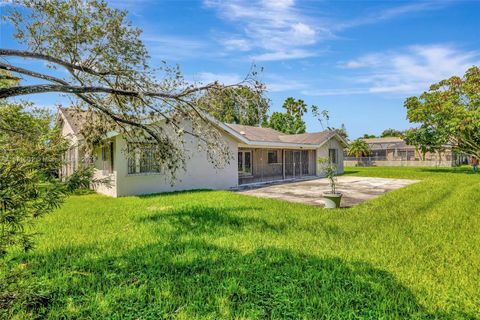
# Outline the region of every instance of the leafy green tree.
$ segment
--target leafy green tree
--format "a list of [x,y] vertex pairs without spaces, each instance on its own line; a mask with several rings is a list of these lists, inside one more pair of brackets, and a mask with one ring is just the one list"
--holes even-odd
[[411,141],[426,149],[430,148],[428,141],[425,137],[434,136],[436,145],[450,141],[457,150],[480,158],[480,67],[474,66],[467,70],[463,77],[454,76],[450,78],[431,85],[429,90],[417,97],[416,96],[407,98],[404,104],[407,109],[407,117],[409,121],[416,123],[420,123],[419,133],[412,134]]
[[16,85],[19,83],[20,79],[20,78],[13,76],[12,73],[6,70],[0,69],[0,88],[2,88]]
[[367,139],[376,138],[376,136],[372,134],[365,134],[361,137],[364,139]]
[[0,244],[0,258],[4,255],[10,247],[21,246],[26,250],[32,247],[31,235],[25,232],[25,226],[34,218],[49,212],[60,205],[66,195],[81,187],[88,187],[92,180],[93,170],[88,167],[78,171],[65,181],[60,181],[56,174],[62,162],[62,154],[68,149],[68,143],[60,134],[59,130],[52,127],[51,117],[45,110],[37,110],[27,111],[24,105],[6,103],[4,100],[0,100]]
[[268,98],[264,97],[261,93],[254,91],[247,87],[234,87],[221,90],[212,89],[199,99],[198,104],[201,109],[207,112],[222,122],[240,124],[254,126],[258,126],[266,120],[270,102]]
[[421,156],[422,160],[425,160],[426,156],[426,153],[430,153],[441,152],[445,150],[444,146],[448,141],[446,136],[442,134],[438,134],[438,131],[434,130],[430,127],[426,126],[421,126],[418,128],[414,128],[410,129],[405,132],[405,140],[407,144],[415,146],[417,154]]
[[217,82],[202,85],[192,84],[185,80],[178,66],[170,66],[165,62],[152,66],[147,50],[140,38],[141,31],[126,20],[127,12],[109,7],[107,2],[102,0],[16,0],[8,5],[9,9],[2,8],[5,13],[4,18],[12,24],[15,30],[14,38],[25,50],[0,48],[0,57],[30,58],[40,66],[46,64],[49,68],[40,72],[26,67],[15,59],[10,63],[5,59],[0,60],[0,69],[9,71],[19,78],[25,76],[36,78],[41,83],[12,85],[0,89],[0,99],[36,93],[56,92],[68,95],[79,110],[90,111],[82,135],[87,146],[106,137],[107,133],[115,129],[129,142],[148,144],[152,150],[152,156],[159,164],[166,176],[174,182],[177,171],[183,169],[187,158],[183,145],[185,135],[194,136],[198,141],[198,148],[206,151],[213,165],[223,167],[230,161],[232,154],[228,144],[220,137],[221,133],[197,106],[198,98],[212,90],[219,91],[235,87],[247,87],[260,96],[265,86],[256,79],[255,67],[250,71],[244,81],[230,86],[221,85]]
[[342,124],[340,128],[336,128],[334,129],[338,134],[341,137],[346,141],[348,141],[348,133],[346,128],[344,124]]
[[403,137],[403,132],[395,129],[390,128],[385,130],[384,130],[381,135],[382,138],[387,137],[399,137],[399,138]]
[[292,97],[288,97],[285,101],[282,107],[286,112],[273,112],[269,119],[265,120],[262,125],[264,127],[268,127],[287,134],[300,134],[306,132],[306,126],[303,120],[303,115],[307,110],[307,106],[304,101],[300,99],[296,100]]
[[350,141],[347,151],[348,156],[353,156],[357,158],[368,156],[371,152],[369,145],[362,139],[357,139],[351,142]]
[[287,113],[277,112],[273,112],[268,121],[263,123],[263,127],[268,127],[287,134],[296,134],[305,133],[306,129],[305,123],[301,118],[297,118],[291,114]]
[[286,110],[287,113],[292,115],[297,118],[302,118],[303,116],[307,111],[307,106],[303,100],[299,99],[296,100],[292,97],[288,97],[285,101],[282,107]]

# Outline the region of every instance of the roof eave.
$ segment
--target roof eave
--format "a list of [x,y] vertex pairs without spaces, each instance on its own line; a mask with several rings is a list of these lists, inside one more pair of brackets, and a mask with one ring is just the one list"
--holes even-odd
[[276,142],[262,141],[247,141],[247,143],[241,142],[238,147],[257,148],[290,148],[311,149],[317,149],[319,146],[315,144],[311,144],[291,143]]

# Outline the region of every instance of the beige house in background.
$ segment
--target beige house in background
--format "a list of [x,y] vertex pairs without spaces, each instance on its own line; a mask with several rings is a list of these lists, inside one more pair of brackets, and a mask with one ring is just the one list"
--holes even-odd
[[460,159],[458,155],[454,154],[450,145],[445,145],[442,152],[436,153],[427,152],[424,160],[422,155],[417,151],[415,146],[409,145],[402,138],[396,137],[385,137],[381,138],[373,138],[363,139],[368,145],[371,151],[369,156],[358,159],[354,157],[345,157],[345,166],[352,166],[358,165],[369,166],[443,166],[448,167],[456,164]]
[[[158,168],[147,150],[140,150],[138,157],[130,160],[124,151],[129,147],[121,134],[113,133],[109,135],[107,143],[102,147],[96,148],[93,157],[96,178],[110,178],[110,185],[100,185],[95,188],[97,192],[115,197],[197,189],[234,189],[244,185],[259,183],[321,177],[322,173],[317,164],[317,160],[322,157],[329,157],[337,166],[338,173],[343,173],[343,150],[347,143],[336,133],[331,131],[293,135],[288,135],[272,129],[224,123],[213,121],[235,158],[224,167],[217,168],[208,160],[206,152],[198,152],[196,138],[185,135],[186,169],[177,173],[177,179],[173,185]],[[57,125],[61,128],[63,135],[72,142],[72,146],[65,156],[65,164],[61,171],[61,176],[68,176],[76,169],[83,158],[82,141],[79,122],[72,109],[60,108],[57,117]]]

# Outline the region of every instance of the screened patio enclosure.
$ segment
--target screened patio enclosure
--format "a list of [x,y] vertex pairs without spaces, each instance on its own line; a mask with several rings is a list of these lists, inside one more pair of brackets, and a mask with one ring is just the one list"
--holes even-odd
[[315,150],[293,149],[274,149],[252,148],[239,148],[238,153],[238,165],[239,185],[282,180],[294,179],[312,176],[316,176],[316,167],[315,162],[316,154]]

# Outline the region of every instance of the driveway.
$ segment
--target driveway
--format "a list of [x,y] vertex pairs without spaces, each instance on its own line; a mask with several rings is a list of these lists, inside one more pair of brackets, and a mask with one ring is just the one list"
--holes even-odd
[[[322,197],[322,193],[330,190],[328,179],[323,178],[298,182],[285,183],[253,187],[237,191],[242,194],[265,198],[271,198],[319,206],[325,206]],[[343,194],[341,207],[350,207],[381,195],[387,192],[418,182],[417,180],[380,178],[345,176],[339,176],[337,184],[337,190]]]

